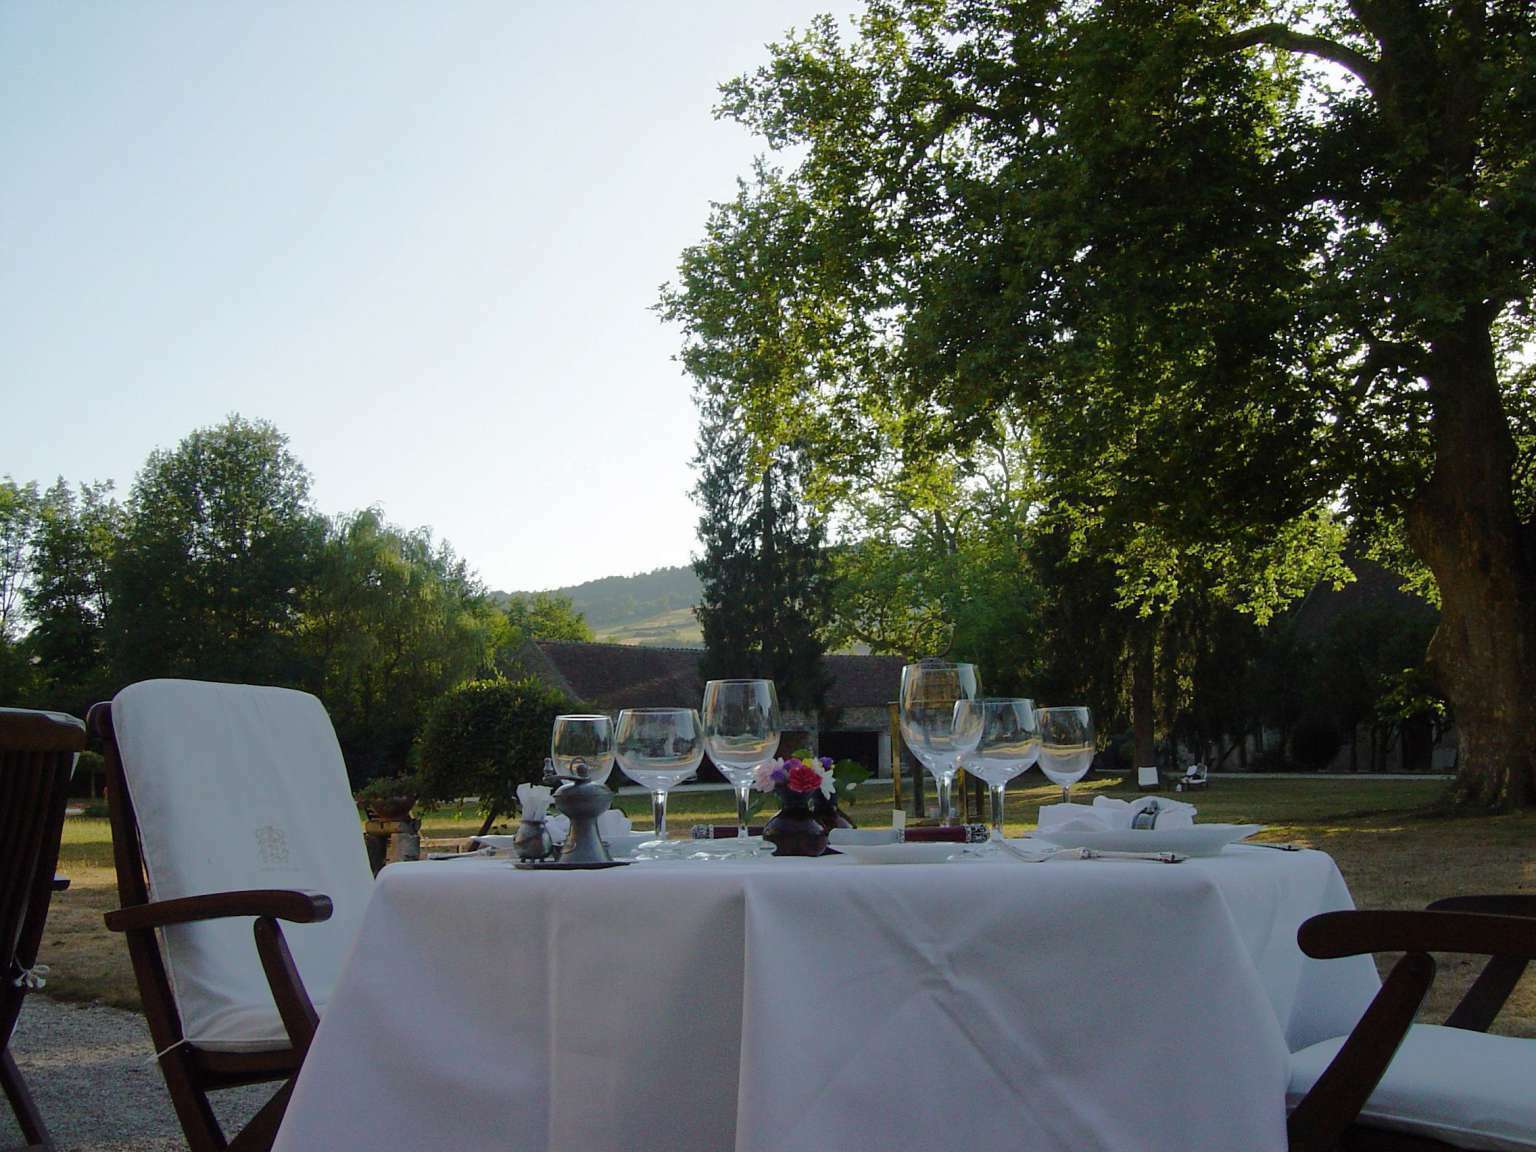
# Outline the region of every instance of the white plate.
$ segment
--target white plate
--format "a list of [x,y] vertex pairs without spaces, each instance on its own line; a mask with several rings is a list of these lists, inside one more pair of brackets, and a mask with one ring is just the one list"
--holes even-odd
[[957,843],[904,843],[885,844],[852,844],[840,843],[835,846],[838,852],[860,863],[869,864],[898,864],[943,863],[963,850],[965,845]]
[[1213,856],[1219,854],[1226,845],[1246,838],[1262,830],[1265,826],[1207,823],[1177,829],[1067,830],[1037,831],[1030,836],[1033,841],[1041,841],[1061,847],[1095,849],[1105,851],[1129,851],[1174,852],[1189,856]]

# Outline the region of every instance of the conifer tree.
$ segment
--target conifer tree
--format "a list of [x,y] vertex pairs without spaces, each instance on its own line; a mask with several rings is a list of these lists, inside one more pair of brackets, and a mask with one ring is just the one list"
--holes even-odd
[[774,680],[783,706],[816,711],[824,702],[827,684],[820,633],[829,613],[830,583],[822,522],[803,501],[806,468],[802,454],[792,446],[779,448],[764,462],[754,460],[753,445],[735,407],[707,394],[701,398],[701,426],[696,464],[701,475],[693,496],[702,509],[698,532],[703,551],[693,565],[703,587],[697,611],[706,650],[700,662],[701,679],[755,677]]

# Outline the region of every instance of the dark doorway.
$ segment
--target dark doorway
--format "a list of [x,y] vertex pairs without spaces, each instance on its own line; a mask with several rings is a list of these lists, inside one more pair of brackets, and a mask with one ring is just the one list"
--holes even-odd
[[819,745],[819,755],[835,760],[852,759],[868,769],[872,776],[879,773],[880,733],[875,731],[825,731],[820,734]]

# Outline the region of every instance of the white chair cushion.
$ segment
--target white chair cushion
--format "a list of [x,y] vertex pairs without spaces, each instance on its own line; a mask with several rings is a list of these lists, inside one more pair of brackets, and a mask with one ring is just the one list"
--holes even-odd
[[[321,703],[311,695],[286,689],[159,679],[126,687],[113,701],[113,725],[139,827],[151,897],[158,900],[241,889],[299,889],[325,893],[335,905],[331,919],[321,924],[285,926],[285,934],[307,989],[318,1009],[326,1002],[357,932],[373,881],[335,732]],[[170,927],[161,933],[163,953],[187,1040],[215,1050],[270,1050],[288,1043],[256,951],[249,917]]]
[[[1434,1025],[1412,1026],[1383,1078],[1362,1111],[1361,1120],[1368,1125],[1426,1136],[1460,1148],[1503,1151],[1536,1149],[1536,1040],[1505,1037]],[[1293,1053],[1287,1106],[1294,1108],[1338,1052],[1345,1038],[1334,1038]]]

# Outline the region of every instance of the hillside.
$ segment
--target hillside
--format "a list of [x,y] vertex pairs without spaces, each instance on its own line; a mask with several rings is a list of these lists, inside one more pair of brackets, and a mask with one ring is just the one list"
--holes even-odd
[[[586,620],[597,640],[646,645],[692,646],[701,644],[701,633],[691,611],[700,594],[700,585],[691,567],[677,566],[629,576],[606,577],[572,586],[543,590],[555,595],[567,597]],[[533,595],[529,592],[492,593],[498,601]]]

